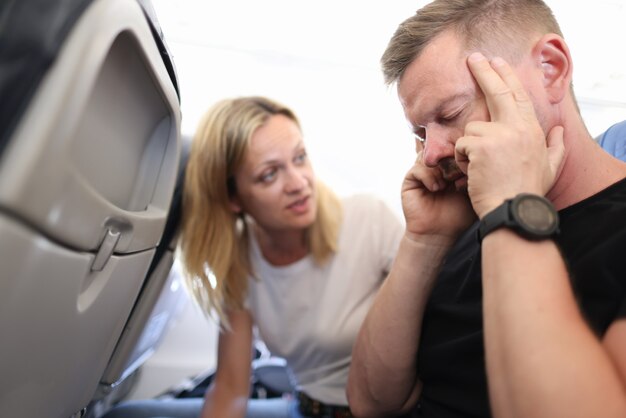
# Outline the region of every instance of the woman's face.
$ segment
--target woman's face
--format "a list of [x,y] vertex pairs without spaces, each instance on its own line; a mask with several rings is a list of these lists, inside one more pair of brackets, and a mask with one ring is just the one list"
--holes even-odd
[[268,232],[283,232],[291,230],[300,230],[310,226],[314,222],[316,215],[316,195],[314,185],[314,173],[307,156],[300,130],[292,120],[283,115],[274,115],[262,126],[254,132],[242,164],[235,173],[237,195],[231,200],[231,205],[235,211],[242,211],[251,216],[259,226]]

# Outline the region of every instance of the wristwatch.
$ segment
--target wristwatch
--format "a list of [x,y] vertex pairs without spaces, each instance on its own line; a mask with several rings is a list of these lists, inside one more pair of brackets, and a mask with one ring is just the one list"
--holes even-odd
[[531,194],[520,194],[512,199],[509,199],[489,213],[481,219],[477,234],[477,238],[480,243],[486,235],[495,230],[502,227],[506,227],[511,229],[523,237],[530,240],[540,240],[549,238],[558,233],[559,221],[558,214],[549,200],[542,196]]

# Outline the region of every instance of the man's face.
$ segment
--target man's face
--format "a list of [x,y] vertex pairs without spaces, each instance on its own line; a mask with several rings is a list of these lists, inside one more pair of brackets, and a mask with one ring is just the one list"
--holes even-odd
[[415,133],[423,141],[423,150],[422,159],[425,165],[431,167],[439,167],[445,180],[454,184],[459,191],[467,188],[467,178],[455,163],[454,156],[455,142],[464,135],[465,125],[471,121],[489,121],[490,117],[483,93],[473,78],[467,65],[468,52],[462,48],[462,44],[453,32],[448,31],[439,35],[428,44],[419,57],[408,66],[398,84],[398,92],[406,117]]

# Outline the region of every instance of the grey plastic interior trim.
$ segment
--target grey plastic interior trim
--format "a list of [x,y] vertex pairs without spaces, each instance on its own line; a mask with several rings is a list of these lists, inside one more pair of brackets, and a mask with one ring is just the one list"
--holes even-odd
[[94,261],[91,267],[91,271],[101,271],[104,267],[112,255],[119,241],[121,232],[116,229],[108,228],[98,251],[95,256]]
[[31,417],[66,418],[84,409],[92,399],[122,332],[141,288],[164,228],[177,176],[180,141],[180,114],[177,96],[141,7],[134,0],[96,0],[86,10],[69,34],[53,66],[47,74],[0,158],[0,377],[0,417]]
[[[104,269],[96,274],[90,273],[90,267],[93,262],[94,254],[71,251],[38,235],[28,228],[0,214],[0,318],[0,333],[2,340],[2,355],[0,362],[0,417],[31,417],[64,418],[85,407],[91,399],[142,284],[142,280],[154,254],[153,250],[122,256],[112,256]],[[83,280],[88,280],[91,284],[85,288]]]
[[91,5],[74,28],[53,67],[43,82],[0,160],[0,210],[17,214],[47,236],[64,245],[81,250],[96,251],[105,236],[107,222],[121,224],[121,236],[114,253],[130,253],[151,248],[158,242],[166,217],[176,176],[179,148],[180,113],[176,93],[154,43],[152,35],[139,5],[129,0],[100,0]]
[[182,306],[181,303],[186,301],[180,275],[180,270],[172,269],[174,254],[172,250],[168,249],[161,259],[150,280],[142,292],[141,304],[133,312],[126,326],[109,364],[101,381],[102,389],[106,393],[108,387],[113,387],[137,369],[153,352],[163,338],[172,317],[178,314]]

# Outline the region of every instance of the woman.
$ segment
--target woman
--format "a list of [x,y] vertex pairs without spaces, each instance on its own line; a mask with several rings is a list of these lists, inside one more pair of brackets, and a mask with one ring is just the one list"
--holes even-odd
[[[306,152],[298,119],[291,110],[267,98],[248,97],[221,101],[205,115],[192,144],[185,181],[181,246],[188,284],[197,302],[208,312],[217,312],[222,325],[218,346],[218,364],[213,382],[205,396],[201,417],[284,417],[349,416],[345,390],[353,342],[374,295],[389,269],[403,230],[401,224],[381,201],[365,196],[355,196],[341,201],[316,178]],[[286,359],[297,390],[293,397],[249,401],[253,327],[257,327],[261,338],[273,354]],[[140,416],[184,416],[183,409],[187,408],[190,416],[198,416],[200,404],[188,404],[166,410],[153,410]]]

